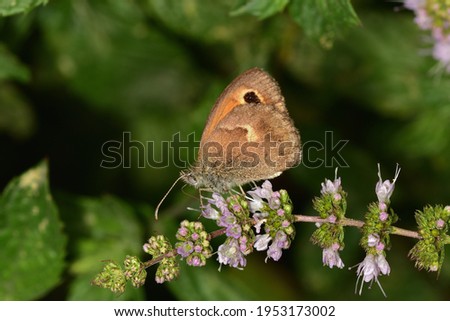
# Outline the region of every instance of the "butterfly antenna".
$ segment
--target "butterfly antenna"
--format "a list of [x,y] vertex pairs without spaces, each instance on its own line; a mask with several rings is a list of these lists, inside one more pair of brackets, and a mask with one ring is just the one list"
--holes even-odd
[[158,220],[158,215],[159,209],[164,200],[166,199],[168,195],[178,182],[178,181],[186,176],[187,175],[182,175],[177,179],[175,181],[163,197],[158,204],[155,210],[155,219]]

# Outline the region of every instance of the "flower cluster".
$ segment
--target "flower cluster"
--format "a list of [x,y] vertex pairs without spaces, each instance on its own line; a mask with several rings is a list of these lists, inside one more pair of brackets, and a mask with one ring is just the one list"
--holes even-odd
[[108,289],[114,293],[123,293],[125,290],[126,282],[126,278],[120,266],[116,262],[109,261],[103,268],[103,270],[98,274],[96,276],[91,282],[91,284],[104,288]]
[[158,283],[163,283],[175,279],[179,274],[180,270],[179,265],[177,261],[171,244],[165,236],[159,235],[157,236],[152,236],[143,246],[143,250],[147,253],[151,255],[155,259],[161,258],[160,262],[155,275],[155,281]]
[[447,234],[450,223],[450,206],[434,206],[436,207],[427,206],[421,211],[417,211],[415,217],[419,227],[419,232],[422,238],[409,252],[409,256],[416,261],[415,264],[419,269],[425,268],[429,271],[440,271],[444,258],[444,245],[450,243],[450,238]]
[[218,260],[220,264],[228,265],[237,268],[245,267],[246,263],[245,256],[252,252],[252,248],[255,238],[252,228],[252,221],[250,217],[250,212],[247,200],[245,199],[244,195],[236,194],[225,198],[218,193],[213,193],[211,198],[203,209],[201,214],[206,218],[215,220],[218,226],[225,228],[225,233],[227,237],[226,241],[218,247]]
[[147,274],[146,270],[142,262],[137,257],[133,256],[126,256],[124,263],[124,275],[126,279],[131,281],[132,285],[135,287],[140,287],[144,285]]
[[255,222],[254,226],[257,234],[254,246],[257,251],[263,251],[267,250],[266,262],[269,257],[277,262],[281,257],[283,249],[288,249],[295,235],[294,218],[292,214],[292,204],[290,198],[285,190],[273,191],[270,181],[265,181],[261,187],[257,187],[247,193],[250,195],[249,208],[253,214],[253,218]]
[[123,269],[116,263],[112,261],[108,261],[101,272],[92,280],[92,284],[100,287],[110,289],[114,293],[124,293],[127,281],[130,281],[135,288],[144,285],[147,274],[144,264],[136,256],[126,256]]
[[292,213],[292,204],[286,190],[273,191],[270,181],[265,181],[260,187],[258,186],[248,192],[248,197],[242,194],[234,194],[226,198],[217,193],[213,193],[207,204],[203,207],[202,214],[205,218],[214,219],[219,227],[224,227],[227,238],[223,244],[219,246],[217,253],[220,264],[228,265],[235,268],[243,268],[246,264],[246,256],[252,252],[254,248],[258,251],[267,251],[267,257],[277,261],[281,258],[283,249],[288,249],[295,235],[294,220]]
[[334,181],[327,179],[322,183],[321,196],[314,199],[313,204],[314,209],[318,212],[320,216],[324,221],[323,223],[316,223],[317,229],[310,238],[312,242],[319,245],[322,249],[322,259],[323,265],[333,268],[335,266],[339,268],[343,268],[344,264],[338,252],[344,248],[344,232],[343,225],[339,223],[345,218],[346,206],[346,194],[341,185],[341,178],[337,176],[337,168]]
[[182,258],[186,258],[187,264],[193,266],[204,266],[206,263],[206,259],[210,257],[212,253],[212,249],[210,245],[208,233],[204,229],[202,222],[190,222],[185,220],[181,222],[180,227],[177,232],[176,237],[180,242],[176,243],[175,247],[177,252]]
[[448,1],[442,0],[404,0],[404,6],[408,9],[413,10],[415,14],[415,23],[423,30],[430,30],[433,38],[435,42],[432,55],[440,64],[446,72],[450,72],[450,7]]
[[364,249],[366,253],[366,257],[362,262],[357,265],[357,286],[361,278],[361,284],[359,294],[361,294],[364,283],[376,281],[384,295],[385,294],[378,280],[378,276],[383,275],[389,275],[390,271],[390,267],[386,259],[386,250],[390,248],[390,233],[392,230],[392,224],[397,221],[397,217],[391,208],[389,212],[390,199],[394,190],[396,181],[401,169],[397,166],[393,181],[387,180],[382,181],[380,166],[378,163],[378,174],[379,180],[376,185],[375,190],[378,202],[369,204],[368,211],[365,216],[365,223],[362,229],[362,236],[360,244]]

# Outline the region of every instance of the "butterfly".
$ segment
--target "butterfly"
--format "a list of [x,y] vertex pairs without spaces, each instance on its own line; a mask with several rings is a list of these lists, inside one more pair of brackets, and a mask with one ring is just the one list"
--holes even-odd
[[179,178],[198,189],[207,189],[221,193],[228,191],[234,187],[261,180],[274,178],[278,176],[284,171],[299,164],[301,160],[301,145],[300,136],[291,118],[285,105],[285,101],[278,84],[269,74],[258,68],[253,68],[244,72],[232,81],[225,89],[219,97],[211,111],[201,137],[198,155],[195,164],[186,171],[182,171]]

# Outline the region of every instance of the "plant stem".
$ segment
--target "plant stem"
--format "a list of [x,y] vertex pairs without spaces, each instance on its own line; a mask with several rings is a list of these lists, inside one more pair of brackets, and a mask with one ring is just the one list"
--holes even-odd
[[[329,219],[324,219],[318,216],[311,216],[303,215],[297,214],[299,215],[294,215],[295,219],[295,222],[299,222],[320,223],[329,223]],[[412,238],[421,239],[421,237],[419,233],[415,231],[412,231],[396,227],[392,227],[392,232],[389,234],[393,234]],[[365,222],[361,221],[347,218],[345,218],[339,222],[344,226],[351,226],[355,227],[362,228]]]
[[[314,216],[302,215],[298,214],[294,216],[296,222],[321,223],[330,223],[328,219],[324,219],[318,216]],[[392,227],[392,230],[390,234],[398,235],[413,238],[420,239],[422,238],[418,232],[396,227]],[[160,262],[163,258],[170,257],[178,255],[175,249],[165,254],[143,263],[145,268],[147,268],[155,264]],[[363,221],[347,218],[345,218],[339,222],[344,226],[351,226],[359,228],[363,227],[364,223]],[[225,228],[221,228],[210,233],[210,240],[224,234],[226,230]]]

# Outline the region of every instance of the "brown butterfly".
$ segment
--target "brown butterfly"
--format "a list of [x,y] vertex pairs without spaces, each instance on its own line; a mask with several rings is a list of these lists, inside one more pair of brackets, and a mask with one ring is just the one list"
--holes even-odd
[[276,81],[264,71],[258,68],[253,68],[239,75],[222,93],[215,104],[210,114],[201,138],[200,147],[196,164],[186,172],[182,172],[183,179],[189,184],[197,188],[205,187],[215,191],[224,192],[237,185],[243,185],[250,182],[277,177],[284,171],[299,164],[301,157],[300,136],[289,115],[285,105],[284,98]]
[[209,116],[201,138],[199,152],[195,165],[186,171],[181,172],[180,179],[199,189],[207,189],[219,192],[229,191],[233,186],[240,186],[250,182],[277,177],[284,171],[299,164],[301,159],[301,150],[300,135],[288,113],[278,84],[270,75],[258,68],[253,68],[241,74],[228,85],[216,102]]

